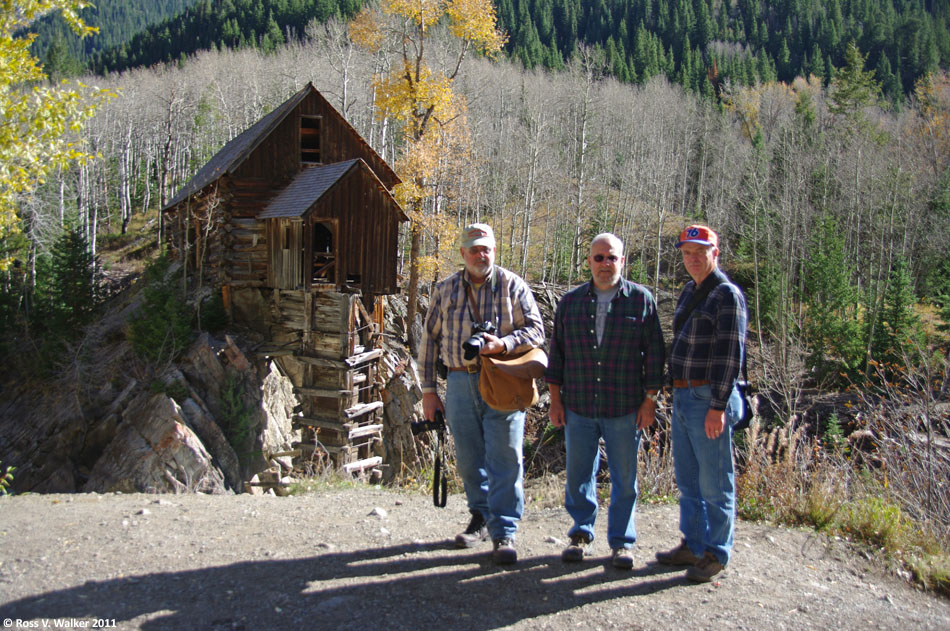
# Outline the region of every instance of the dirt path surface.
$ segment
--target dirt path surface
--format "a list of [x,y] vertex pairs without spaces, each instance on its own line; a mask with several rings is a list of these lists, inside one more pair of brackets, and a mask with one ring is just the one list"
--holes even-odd
[[798,629],[950,629],[950,601],[915,591],[842,542],[796,531],[739,522],[734,559],[719,581],[705,585],[689,585],[678,571],[653,564],[653,553],[678,542],[676,506],[641,506],[638,515],[639,540],[633,572],[616,570],[608,565],[603,522],[598,524],[596,556],[587,563],[566,565],[559,560],[569,520],[563,509],[527,510],[518,539],[519,563],[510,569],[494,568],[488,557],[489,545],[462,551],[450,547],[449,538],[468,521],[463,497],[451,496],[448,509],[434,509],[428,497],[371,488],[357,488],[290,497],[171,495],[32,495],[0,498],[0,623],[6,628],[96,628],[141,629],[553,629]]

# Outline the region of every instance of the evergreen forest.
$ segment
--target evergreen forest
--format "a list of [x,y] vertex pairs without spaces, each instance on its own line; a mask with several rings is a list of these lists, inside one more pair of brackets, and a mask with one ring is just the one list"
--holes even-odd
[[[950,0],[496,0],[498,24],[507,34],[506,53],[528,68],[564,69],[580,46],[598,47],[606,58],[608,72],[623,82],[643,84],[660,74],[692,91],[712,97],[726,82],[746,86],[813,75],[829,86],[836,68],[843,67],[848,45],[855,41],[889,101],[901,102],[912,93],[919,78],[940,68],[950,68]],[[100,26],[100,35],[82,40],[72,36],[61,20],[52,16],[37,29],[39,36],[34,48],[51,73],[78,74],[81,67],[102,73],[173,61],[203,49],[256,47],[269,52],[289,38],[300,37],[312,19],[323,24],[329,17],[350,18],[363,6],[361,0],[173,0],[133,3],[128,0],[101,0],[99,8],[84,9],[91,24]]]

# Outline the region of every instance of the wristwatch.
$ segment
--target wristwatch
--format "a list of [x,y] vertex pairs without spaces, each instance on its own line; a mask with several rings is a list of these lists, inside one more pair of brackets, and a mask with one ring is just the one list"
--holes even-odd
[[654,403],[656,404],[657,400],[658,393],[652,393],[647,392],[646,394],[646,398],[650,400]]

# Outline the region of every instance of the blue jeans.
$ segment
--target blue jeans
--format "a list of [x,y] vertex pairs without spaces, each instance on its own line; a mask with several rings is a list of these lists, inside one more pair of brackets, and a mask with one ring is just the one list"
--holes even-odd
[[480,511],[487,521],[492,540],[513,537],[523,513],[524,503],[522,457],[525,413],[521,411],[507,412],[494,410],[483,401],[478,389],[479,373],[471,374],[464,372],[449,372],[447,380],[445,405],[447,423],[454,439],[458,471],[462,478],[470,511]]
[[567,458],[567,479],[565,493],[565,507],[575,522],[568,535],[583,533],[592,542],[594,538],[593,528],[598,510],[596,475],[599,468],[599,438],[604,438],[611,483],[611,491],[607,529],[608,543],[612,549],[632,547],[636,541],[635,510],[638,495],[637,476],[637,456],[641,434],[636,424],[636,413],[614,418],[587,418],[565,408],[565,434]]
[[680,493],[680,527],[687,545],[694,554],[701,557],[706,550],[712,552],[723,566],[728,563],[733,545],[735,518],[735,475],[732,454],[732,427],[742,415],[742,400],[735,388],[728,401],[725,414],[727,431],[723,431],[717,439],[708,439],[705,433],[705,418],[711,399],[711,386],[704,386],[674,389],[672,430],[675,477]]

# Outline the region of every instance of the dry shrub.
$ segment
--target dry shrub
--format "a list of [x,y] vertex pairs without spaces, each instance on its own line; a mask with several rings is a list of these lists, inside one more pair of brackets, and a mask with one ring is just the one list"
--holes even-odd
[[666,423],[665,427],[659,427],[655,425],[642,433],[641,449],[638,455],[638,479],[641,496],[647,500],[672,500],[678,497],[678,491],[676,486],[671,434]]

